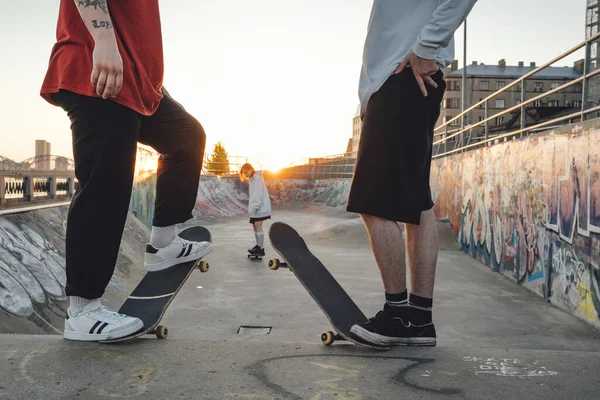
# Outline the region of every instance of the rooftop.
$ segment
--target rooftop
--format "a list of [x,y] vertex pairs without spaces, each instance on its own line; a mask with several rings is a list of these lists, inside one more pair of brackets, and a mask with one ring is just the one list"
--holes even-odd
[[[538,68],[533,66],[509,66],[501,67],[497,65],[467,65],[467,77],[511,78],[516,79]],[[543,79],[577,79],[583,74],[573,67],[548,67],[543,70],[535,74],[532,78]],[[446,74],[446,78],[462,78],[463,69],[457,69]]]

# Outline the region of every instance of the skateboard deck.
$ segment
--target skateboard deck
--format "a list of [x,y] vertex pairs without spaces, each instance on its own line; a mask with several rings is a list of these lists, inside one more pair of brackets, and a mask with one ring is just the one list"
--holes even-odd
[[270,226],[269,237],[274,250],[287,262],[283,263],[277,259],[270,260],[268,268],[275,270],[281,267],[289,268],[293,272],[328,318],[336,334],[330,331],[324,332],[321,336],[322,343],[329,346],[336,340],[345,340],[360,346],[383,350],[390,347],[371,344],[352,334],[349,329],[355,324],[369,320],[326,268],[309,250],[304,240],[293,227],[281,222],[275,222]]
[[[146,274],[117,312],[142,319],[144,327],[139,331],[125,337],[100,341],[104,343],[114,343],[128,341],[149,334],[154,334],[161,339],[168,337],[168,327],[159,324],[170,304],[196,267],[203,272],[208,272],[209,266],[202,258],[173,266],[162,271],[148,272]],[[211,234],[205,227],[195,226],[183,230],[178,235],[186,240],[197,241],[211,241]]]

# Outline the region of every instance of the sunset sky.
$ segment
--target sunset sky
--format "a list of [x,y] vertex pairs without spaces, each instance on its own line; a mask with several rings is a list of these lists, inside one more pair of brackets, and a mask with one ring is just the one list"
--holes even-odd
[[[165,85],[174,98],[202,123],[207,133],[209,153],[215,141],[222,141],[230,155],[262,157],[265,168],[278,168],[300,159],[342,153],[352,132],[352,120],[358,101],[357,90],[363,44],[372,0],[205,0],[197,1],[169,0],[160,2],[165,54]],[[0,155],[19,161],[34,155],[34,139],[44,139],[52,142],[52,153],[71,157],[69,121],[63,111],[46,103],[38,94],[55,36],[58,0],[30,2],[6,2],[0,15],[0,81],[3,94],[0,98]],[[469,18],[468,59],[493,64],[505,57],[509,65],[519,61],[543,63],[583,40],[585,33],[585,0],[479,0]],[[462,29],[457,34],[457,58],[462,59]],[[558,65],[572,65],[573,58]]]

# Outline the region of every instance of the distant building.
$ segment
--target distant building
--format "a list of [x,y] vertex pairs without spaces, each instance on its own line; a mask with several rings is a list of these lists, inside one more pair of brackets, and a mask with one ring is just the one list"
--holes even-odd
[[[520,61],[517,66],[508,66],[503,58],[495,65],[485,65],[474,62],[467,67],[466,88],[467,92],[466,109],[480,101],[536,68],[535,61],[526,66]],[[547,96],[531,104],[526,107],[526,122],[535,122],[569,109],[581,107],[582,84],[577,84],[567,89]],[[582,76],[584,61],[580,60],[572,67],[549,67],[527,79],[525,83],[525,99],[528,100]],[[441,113],[436,126],[446,123],[461,113],[462,89],[462,78],[463,70],[457,68],[457,60],[447,69],[445,77],[447,86],[442,105]],[[506,109],[518,105],[521,101],[521,85],[519,84],[497,96],[488,103],[488,118]],[[500,131],[514,126],[515,120],[519,120],[520,111],[509,113],[488,122],[489,131]],[[484,120],[485,110],[483,105],[469,113],[466,124],[472,124]],[[451,123],[451,128],[458,128],[461,124],[461,120],[457,119]],[[483,132],[483,127],[479,130]]]
[[44,140],[35,140],[35,162],[34,169],[38,170],[49,171],[51,170],[51,143]]
[[359,104],[356,110],[355,114],[352,120],[352,136],[348,143],[347,150],[348,155],[352,157],[356,157],[357,155],[359,145],[360,141],[360,137],[362,129],[362,122],[360,116],[360,112],[361,108]]
[[[600,25],[599,14],[600,0],[587,0],[586,19],[586,40],[598,34]],[[594,107],[600,105],[600,79],[596,76],[589,79],[588,102],[588,107]],[[592,72],[598,69],[600,60],[599,45],[599,41],[595,41],[590,44],[590,63],[588,72]]]
[[[600,0],[587,0],[586,19],[586,40],[598,34],[600,21],[599,20],[599,14]],[[590,53],[591,58],[590,69],[595,70],[598,66],[599,57],[598,48],[598,42],[593,42],[590,47]]]

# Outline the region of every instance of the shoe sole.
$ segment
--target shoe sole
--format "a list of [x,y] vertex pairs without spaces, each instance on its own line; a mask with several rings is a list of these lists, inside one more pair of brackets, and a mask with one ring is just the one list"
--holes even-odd
[[185,263],[190,261],[194,261],[202,258],[209,254],[213,250],[211,245],[206,251],[185,257],[174,259],[158,264],[145,264],[145,267],[148,272],[155,272],[164,270],[173,266]]
[[124,328],[117,332],[111,332],[104,334],[92,334],[85,332],[81,332],[70,330],[65,330],[63,334],[64,339],[74,341],[79,341],[94,342],[107,340],[111,339],[117,339],[128,336],[139,331],[143,328],[143,322],[139,319],[136,323]]
[[401,346],[429,346],[433,347],[436,346],[436,338],[419,337],[409,338],[400,338],[384,336],[370,331],[358,325],[351,326],[350,332],[364,340],[373,344],[384,346],[390,346],[394,345]]

